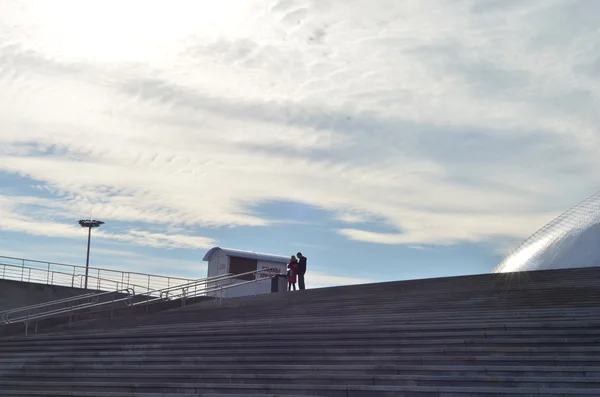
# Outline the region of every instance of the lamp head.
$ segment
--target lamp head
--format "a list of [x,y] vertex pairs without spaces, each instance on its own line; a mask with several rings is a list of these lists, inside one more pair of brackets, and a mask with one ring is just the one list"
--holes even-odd
[[79,220],[78,223],[79,223],[81,227],[91,228],[98,227],[106,222],[95,220],[85,219],[87,220]]

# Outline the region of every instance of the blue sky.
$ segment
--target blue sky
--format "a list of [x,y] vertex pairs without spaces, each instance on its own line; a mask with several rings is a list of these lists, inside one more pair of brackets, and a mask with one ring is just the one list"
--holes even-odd
[[131,2],[104,1],[101,6],[74,0],[46,2],[7,0],[0,21],[0,255],[82,264],[85,260],[86,234],[75,221],[91,216],[107,222],[93,237],[92,266],[192,277],[205,276],[204,252],[213,245],[287,255],[302,251],[309,259],[312,286],[490,272],[509,250],[566,209],[597,190],[600,171],[599,145],[600,37],[597,20],[600,2],[579,0],[335,1],[322,0]]

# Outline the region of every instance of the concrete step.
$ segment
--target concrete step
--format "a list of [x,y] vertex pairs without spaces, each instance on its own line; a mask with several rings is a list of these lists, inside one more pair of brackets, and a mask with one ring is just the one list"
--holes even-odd
[[[518,306],[514,303],[510,302],[502,306],[495,306],[487,304],[478,305],[468,302],[450,305],[440,305],[433,302],[428,304],[416,303],[410,307],[392,305],[385,307],[380,306],[386,304],[359,307],[353,308],[353,314],[343,310],[344,303],[340,302],[338,306],[334,308],[316,307],[317,304],[307,304],[306,307],[266,309],[254,308],[232,308],[222,307],[237,316],[252,317],[259,315],[269,316],[293,313],[297,316],[310,315],[320,316],[325,314],[338,315],[346,315],[370,313],[383,315],[387,313],[418,318],[451,317],[455,314],[462,317],[474,317],[480,314],[503,316],[509,314],[511,307]],[[591,305],[583,306],[572,304],[548,305],[548,307],[530,306],[523,305],[520,312],[515,313],[516,318],[538,313],[541,315],[550,313],[550,308],[557,309],[554,315],[571,314],[598,313],[597,307]],[[228,317],[221,311],[198,308],[197,310],[179,311],[180,310],[162,314],[161,318],[166,319],[190,316],[194,313],[202,313],[204,320],[221,320]],[[128,318],[120,318],[113,321],[128,322]],[[353,301],[347,301],[346,305],[351,305]],[[142,321],[144,316],[139,316]],[[599,299],[599,296],[591,299]],[[469,313],[464,309],[470,309]],[[422,311],[426,308],[428,312]]]
[[[395,337],[372,340],[365,337],[352,340],[306,339],[302,340],[294,339],[294,344],[303,349],[330,348],[355,348],[359,347],[380,348],[395,350],[408,347],[424,351],[428,348],[451,348],[459,346],[465,346],[477,348],[551,348],[555,347],[592,348],[600,347],[600,337],[582,338],[530,338],[526,339],[512,338],[464,339],[460,338],[444,339],[433,338],[413,340]],[[248,339],[229,340],[222,338],[218,340],[206,340],[199,338],[193,341],[181,342],[176,339],[161,341],[154,340],[130,341],[118,343],[113,342],[109,346],[105,342],[67,343],[32,346],[33,345],[0,346],[0,353],[26,353],[57,352],[61,353],[76,350],[78,354],[90,353],[104,351],[137,351],[141,350],[154,351],[160,350],[198,352],[209,350],[249,349]],[[270,350],[290,348],[290,337],[279,335],[277,339],[271,338],[267,340],[259,339],[252,341],[251,348]]]
[[[332,309],[337,310],[345,304],[351,302],[359,308],[371,308],[384,309],[390,306],[407,311],[429,304],[439,308],[449,308],[467,305],[474,307],[494,309],[499,308],[507,309],[512,304],[519,303],[518,309],[561,307],[569,306],[592,307],[590,298],[596,298],[600,293],[595,286],[588,288],[573,284],[567,292],[556,289],[542,292],[533,290],[521,291],[511,291],[507,293],[502,293],[488,289],[477,292],[470,287],[460,294],[450,291],[435,291],[427,290],[419,291],[419,296],[409,297],[395,293],[386,293],[382,291],[374,291],[364,295],[350,294],[345,294],[341,296],[310,296],[305,293],[299,295],[293,294],[263,294],[260,299],[245,298],[241,300],[224,300],[220,303],[216,302],[187,304],[189,310],[201,308],[209,313],[216,313],[218,308],[223,307],[231,310],[242,309],[252,310],[261,307],[267,311],[281,309],[276,305],[271,305],[272,302],[279,301],[285,302],[288,307],[299,310],[311,306],[328,310]],[[378,301],[382,303],[378,306],[376,301],[370,300],[374,295],[380,297]],[[173,309],[161,312],[167,317]]]
[[[321,322],[326,321],[330,323],[343,323],[348,324],[366,322],[401,324],[412,324],[437,326],[443,324],[454,324],[461,323],[475,325],[501,323],[509,325],[524,322],[549,322],[596,321],[600,322],[600,310],[596,313],[580,315],[572,314],[558,315],[546,314],[542,315],[512,316],[508,315],[502,316],[471,315],[467,316],[436,316],[419,318],[399,315],[394,313],[381,314],[373,313],[362,314],[356,313],[352,315],[346,314],[338,317],[335,313],[318,315],[314,313],[305,316],[296,315],[291,318],[289,314],[285,314],[268,316],[264,315],[258,316],[236,316],[233,312],[229,317],[219,320],[203,318],[200,314],[200,318],[186,317],[166,319],[153,319],[145,322],[140,321],[131,327],[138,329],[158,327],[168,328],[174,325],[193,324],[200,327],[223,326],[229,326],[242,323],[249,324],[263,324],[267,322],[279,324],[311,324],[317,321]],[[112,324],[109,320],[101,327],[105,329],[116,328],[110,326],[118,324]],[[31,327],[33,331],[35,323],[32,323]],[[76,329],[76,323],[70,329]],[[67,325],[63,329],[70,328]]]
[[[88,340],[96,338],[107,340],[111,338],[140,338],[194,335],[214,336],[220,333],[224,335],[234,334],[251,336],[264,333],[265,337],[275,330],[282,334],[289,332],[292,339],[294,335],[303,334],[307,337],[339,332],[354,332],[358,335],[361,331],[369,327],[368,324],[353,324],[345,326],[318,323],[310,325],[303,324],[291,329],[286,325],[252,325],[232,327],[224,327],[220,329],[213,327],[201,327],[187,326],[163,328],[139,329],[128,329],[116,332],[97,330],[80,333],[73,335],[74,340]],[[423,335],[422,339],[430,339],[429,335],[445,333],[451,333],[467,335],[471,333],[478,333],[484,337],[493,333],[512,332],[538,332],[539,336],[545,337],[549,329],[556,332],[561,332],[566,336],[580,335],[584,332],[600,328],[594,323],[576,324],[572,322],[547,327],[531,324],[492,324],[485,326],[469,327],[465,328],[459,325],[448,325],[436,327],[427,327],[416,325],[371,324],[370,332],[395,332],[398,339],[402,339],[403,335],[419,333]],[[33,341],[54,340],[43,334],[31,334],[27,337]],[[68,332],[52,336],[64,338],[69,336]]]
[[[550,355],[544,356],[521,355],[501,356],[454,356],[434,355],[396,356],[392,355],[382,356],[371,355],[357,356],[332,356],[328,355],[316,356],[291,356],[287,354],[283,356],[251,356],[237,357],[233,356],[175,357],[166,355],[162,356],[148,356],[143,353],[136,356],[108,356],[94,357],[93,362],[99,365],[121,365],[125,364],[142,366],[147,364],[152,365],[169,364],[175,362],[185,365],[214,363],[215,365],[236,363],[242,365],[321,365],[325,363],[335,365],[345,364],[370,365],[377,363],[384,365],[446,365],[450,364],[487,366],[496,365],[575,366],[586,367],[600,365],[600,356],[575,355],[555,356]],[[39,365],[73,364],[90,363],[91,357],[71,357],[53,356],[29,358],[18,357],[7,357],[3,355],[0,359],[0,369],[20,368],[25,362]]]
[[60,350],[75,347],[82,350],[111,349],[122,349],[145,345],[158,346],[171,346],[175,347],[192,344],[198,347],[208,347],[212,346],[229,347],[247,346],[250,342],[255,347],[288,345],[291,338],[298,344],[309,346],[367,345],[372,346],[411,346],[462,345],[502,345],[518,346],[522,344],[529,346],[549,345],[553,346],[566,345],[576,346],[600,343],[600,332],[583,330],[579,333],[550,333],[541,336],[540,332],[530,331],[515,332],[507,331],[492,332],[438,333],[425,334],[419,333],[352,333],[337,335],[333,341],[329,334],[285,334],[277,333],[269,335],[242,334],[232,335],[217,335],[175,336],[163,338],[149,336],[81,339],[72,341],[63,339],[57,340],[51,344],[33,338],[29,340],[20,340],[13,343],[0,343],[0,352],[19,351],[17,352]]
[[292,339],[300,341],[309,340],[332,340],[331,334],[335,332],[335,340],[396,340],[400,339],[414,341],[434,339],[456,339],[473,338],[492,339],[514,338],[530,340],[542,337],[555,338],[600,338],[600,328],[590,327],[570,329],[517,329],[485,330],[459,329],[443,331],[432,329],[424,329],[415,331],[386,326],[369,328],[370,327],[341,328],[337,326],[324,326],[317,330],[313,329],[297,328],[287,330],[284,336],[280,330],[269,328],[246,328],[242,335],[239,330],[234,329],[208,330],[172,330],[168,332],[157,334],[132,334],[128,332],[122,333],[105,333],[91,332],[73,335],[69,334],[55,335],[42,334],[5,338],[0,338],[0,347],[6,347],[49,346],[48,341],[52,341],[52,345],[61,346],[67,346],[74,343],[87,344],[152,343],[168,343],[173,341],[194,343],[198,341],[215,342],[223,342],[276,340],[283,338],[287,340]]
[[141,383],[127,382],[108,384],[101,382],[75,381],[65,383],[59,382],[37,382],[34,386],[30,382],[2,381],[0,387],[4,392],[21,390],[60,391],[69,392],[76,396],[81,392],[94,391],[117,393],[162,393],[167,396],[182,393],[195,394],[210,393],[232,393],[263,394],[267,393],[280,394],[290,394],[321,395],[329,397],[392,397],[415,396],[448,397],[499,396],[510,395],[516,397],[522,397],[534,395],[559,396],[600,396],[600,389],[570,388],[512,388],[476,387],[420,386],[337,385],[246,384],[212,384],[190,383]]
[[[302,313],[307,308],[321,312],[341,311],[345,305],[352,303],[356,312],[374,310],[379,312],[394,311],[417,315],[421,307],[430,307],[437,313],[450,312],[458,312],[468,306],[477,311],[484,311],[501,313],[514,308],[517,313],[531,311],[548,311],[554,307],[557,311],[572,309],[580,311],[593,311],[597,308],[590,304],[600,293],[596,292],[593,297],[585,296],[573,298],[562,297],[559,302],[548,301],[547,297],[540,298],[539,302],[527,296],[528,302],[516,302],[510,298],[488,297],[475,300],[471,298],[453,299],[445,295],[441,296],[437,299],[406,301],[400,302],[396,298],[387,302],[382,299],[378,302],[372,299],[375,295],[369,297],[368,303],[356,304],[358,297],[350,297],[330,303],[301,301],[296,303],[285,302],[293,311]],[[248,313],[253,314],[257,312],[266,313],[279,313],[282,309],[275,300],[253,305],[233,305],[225,303],[221,305],[212,302],[210,306],[203,304],[194,304],[161,312],[160,316],[165,318],[180,313],[186,313],[201,311],[208,316],[217,316],[221,315],[220,309],[224,308],[231,312]],[[446,298],[443,303],[438,300]]]
[[[248,393],[229,393],[225,394],[219,393],[178,393],[174,394],[169,392],[165,393],[149,393],[127,392],[123,393],[107,392],[89,392],[81,391],[77,392],[63,391],[17,390],[0,390],[0,396],[31,397],[47,396],[56,397],[307,397],[306,394],[296,395],[298,394],[270,394]],[[311,394],[312,397],[327,397]]]
[[291,374],[314,373],[334,373],[378,375],[447,375],[474,376],[472,375],[535,377],[567,377],[596,378],[600,377],[600,364],[585,366],[558,366],[554,365],[544,366],[518,365],[507,366],[497,365],[488,366],[478,365],[382,365],[378,364],[364,365],[349,364],[343,365],[330,364],[308,365],[246,365],[237,363],[205,364],[176,364],[172,363],[153,365],[154,364],[133,365],[114,363],[107,365],[100,363],[75,363],[46,365],[30,364],[17,364],[11,369],[0,368],[4,377],[22,374],[37,375],[42,376],[55,374],[61,376],[65,374],[129,374],[138,372],[164,374],[219,374],[239,373],[252,374]]
[[600,293],[600,268],[519,275],[498,275],[391,283],[266,295],[229,301],[220,306],[203,303],[149,315],[111,321],[91,321],[45,335],[0,339],[0,395],[54,395],[119,396],[159,396],[216,393],[251,395],[277,394],[318,395],[325,397],[404,396],[419,397],[528,396],[569,396],[600,395]]
[[[406,374],[398,375],[364,374],[337,372],[314,372],[297,374],[293,373],[259,374],[239,373],[229,374],[195,374],[176,372],[161,374],[135,371],[131,373],[114,373],[110,374],[90,372],[78,380],[88,382],[122,386],[123,383],[150,384],[162,383],[231,384],[269,384],[278,383],[298,385],[371,385],[394,386],[428,386],[479,387],[532,388],[595,388],[600,389],[600,377],[553,377],[468,375]],[[38,373],[13,375],[0,377],[0,383],[9,386],[28,382],[32,384],[49,382],[62,383],[68,383],[73,380],[73,375],[68,373]]]
[[233,318],[245,319],[260,318],[280,318],[284,319],[329,316],[342,319],[351,318],[355,316],[388,317],[402,316],[405,320],[410,319],[416,321],[431,321],[458,318],[467,320],[485,318],[491,320],[499,318],[508,319],[514,318],[521,319],[530,317],[543,319],[548,317],[571,318],[598,316],[600,311],[596,309],[567,307],[563,309],[553,311],[530,310],[519,313],[512,313],[508,310],[496,311],[488,309],[481,310],[471,305],[466,305],[462,308],[436,313],[433,307],[419,306],[419,312],[412,313],[401,309],[388,308],[377,310],[373,309],[355,310],[351,313],[346,310],[324,310],[316,309],[305,311],[293,311],[293,317],[287,309],[267,311],[254,311],[240,310],[239,312],[231,310],[228,314],[226,309],[217,314],[206,313],[201,310],[192,312],[174,311],[170,316],[150,314],[133,319],[127,317],[114,319],[104,318],[100,319],[115,324],[130,322],[143,325],[152,325],[154,321],[179,320],[183,321],[190,320],[196,321],[201,320],[207,322],[229,320]]
[[569,346],[535,347],[490,346],[476,347],[472,346],[418,347],[385,347],[355,346],[310,348],[297,344],[291,344],[283,347],[278,346],[262,348],[251,346],[232,348],[213,349],[209,348],[203,349],[191,346],[180,350],[172,348],[162,349],[149,346],[136,349],[124,350],[103,350],[81,351],[75,347],[69,350],[59,351],[38,351],[3,353],[0,358],[0,362],[15,357],[33,359],[51,357],[61,357],[74,358],[85,357],[92,359],[99,357],[113,357],[121,359],[129,357],[138,357],[142,354],[146,358],[159,357],[191,357],[211,359],[216,356],[250,357],[283,357],[287,356],[324,358],[331,355],[360,357],[375,355],[383,358],[418,357],[425,355],[432,356],[438,355],[451,357],[514,356],[528,355],[539,357],[557,357],[577,355],[584,357],[600,357],[600,347],[592,346]]
[[[169,318],[156,318],[152,316],[151,320],[140,319],[140,321],[130,323],[136,328],[156,326],[168,326],[174,324],[199,324],[203,326],[210,326],[215,324],[228,325],[233,325],[240,322],[251,323],[277,322],[282,324],[289,323],[293,320],[297,323],[308,323],[318,320],[326,320],[332,323],[339,322],[350,322],[373,321],[381,323],[391,322],[392,323],[413,324],[470,323],[474,324],[483,323],[496,323],[500,322],[510,324],[526,321],[531,322],[556,321],[576,321],[584,319],[588,321],[600,321],[600,310],[593,313],[544,313],[539,315],[534,313],[518,316],[513,316],[508,313],[501,315],[473,314],[452,316],[447,314],[438,316],[409,316],[391,312],[381,313],[368,312],[362,313],[357,312],[352,314],[320,313],[312,312],[308,315],[296,314],[292,317],[288,313],[253,315],[239,315],[232,313],[220,319],[211,319],[198,313],[196,318],[188,315]],[[114,322],[119,320],[107,320],[103,322],[102,328],[109,329],[125,325]],[[78,328],[76,322],[69,327],[73,329]],[[61,329],[69,328],[68,324]]]
[[204,329],[214,331],[227,330],[240,331],[251,328],[265,330],[272,328],[285,327],[306,331],[311,329],[316,332],[322,329],[394,329],[400,331],[424,331],[429,330],[438,332],[456,330],[498,330],[519,329],[523,330],[566,329],[589,329],[600,328],[600,318],[578,319],[567,319],[540,321],[517,320],[489,321],[442,321],[423,323],[412,323],[400,320],[384,320],[369,318],[363,318],[345,321],[336,321],[326,318],[313,318],[290,320],[277,319],[265,320],[253,320],[218,322],[209,324],[201,322],[176,323],[138,327],[129,327],[125,329],[102,329],[81,331],[72,335],[119,335],[134,334],[138,335],[149,334],[162,334],[170,332],[180,332],[190,330],[200,331]]
[[[229,335],[246,336],[251,340],[263,333],[265,340],[274,335],[272,331],[277,330],[277,334],[289,333],[289,338],[299,338],[299,340],[324,340],[328,333],[341,333],[340,337],[344,339],[355,339],[368,338],[370,334],[375,338],[379,335],[386,335],[401,340],[425,340],[434,339],[436,334],[442,339],[444,334],[451,338],[465,338],[478,335],[484,339],[501,339],[505,337],[524,335],[524,338],[535,338],[530,334],[537,333],[539,337],[552,337],[560,335],[564,337],[590,337],[600,329],[593,325],[577,326],[562,326],[553,328],[527,327],[505,327],[501,325],[471,329],[447,327],[441,329],[410,326],[373,325],[369,331],[366,325],[361,324],[351,327],[345,327],[341,328],[328,325],[299,326],[293,329],[258,326],[244,328],[224,328],[220,330],[209,328],[182,327],[181,329],[174,328],[166,330],[125,330],[121,332],[108,332],[94,331],[72,335],[73,341],[83,342],[96,340],[109,342],[128,339],[132,342],[148,340],[154,337],[161,338],[203,338],[218,340],[227,340]],[[69,333],[51,334],[30,334],[25,338],[13,339],[18,343],[23,343],[28,340],[36,344],[41,344],[45,341],[54,341],[54,336],[57,343],[64,341],[69,337]],[[10,340],[1,338],[3,342],[10,344]]]

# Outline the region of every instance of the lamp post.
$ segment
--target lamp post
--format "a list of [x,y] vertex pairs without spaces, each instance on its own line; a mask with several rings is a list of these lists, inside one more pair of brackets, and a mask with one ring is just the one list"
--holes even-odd
[[87,255],[86,261],[85,282],[85,289],[87,289],[88,285],[89,258],[90,254],[91,229],[97,227],[105,223],[103,221],[93,220],[88,219],[86,220],[79,220],[78,222],[82,228],[83,227],[88,228],[88,232]]

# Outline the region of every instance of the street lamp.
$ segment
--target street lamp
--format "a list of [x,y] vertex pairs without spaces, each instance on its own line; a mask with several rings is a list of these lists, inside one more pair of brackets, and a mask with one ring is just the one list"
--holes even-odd
[[91,229],[97,227],[105,223],[103,221],[93,220],[79,220],[78,222],[81,227],[85,227],[89,229],[88,232],[87,256],[86,261],[85,284],[85,289],[87,289],[88,285],[89,258],[90,254]]

